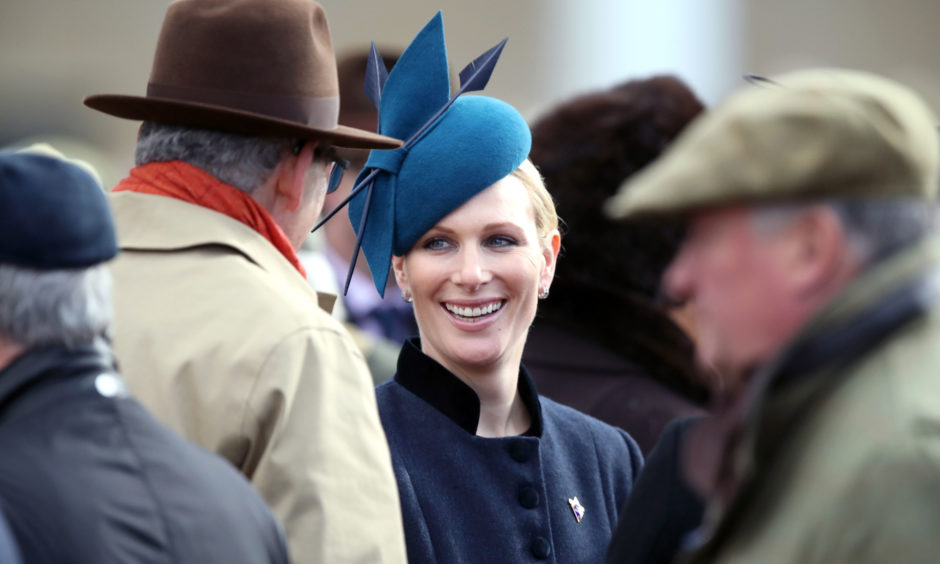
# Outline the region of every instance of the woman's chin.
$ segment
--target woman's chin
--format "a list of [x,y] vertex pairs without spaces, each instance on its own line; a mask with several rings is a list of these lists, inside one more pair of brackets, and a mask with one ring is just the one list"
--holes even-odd
[[477,372],[491,369],[499,363],[501,358],[506,358],[505,351],[505,344],[491,338],[481,339],[466,338],[452,342],[448,352],[452,362],[465,369]]
[[481,347],[468,347],[468,349],[457,351],[454,358],[461,365],[478,369],[482,369],[490,367],[497,363],[500,357],[497,353],[500,352],[491,347],[487,348]]

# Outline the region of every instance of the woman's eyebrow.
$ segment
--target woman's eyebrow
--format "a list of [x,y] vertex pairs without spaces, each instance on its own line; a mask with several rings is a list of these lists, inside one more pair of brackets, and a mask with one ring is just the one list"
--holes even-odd
[[448,234],[454,234],[455,232],[454,230],[442,225],[436,225],[429,229],[425,234],[425,236],[433,234],[441,233]]
[[486,230],[503,229],[507,228],[520,229],[520,227],[516,223],[510,222],[500,222],[496,223],[485,224],[484,228]]
[[[488,231],[511,228],[519,230],[524,229],[514,222],[497,222],[495,223],[489,223],[484,225],[482,229],[484,231]],[[428,230],[427,234],[435,233],[454,234],[456,231],[444,225],[437,225]]]

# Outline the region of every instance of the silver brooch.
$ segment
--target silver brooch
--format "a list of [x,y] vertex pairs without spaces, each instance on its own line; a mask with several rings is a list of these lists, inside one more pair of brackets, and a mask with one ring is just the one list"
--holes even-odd
[[577,522],[580,523],[585,513],[585,508],[580,503],[577,497],[571,497],[573,498],[568,498],[568,502],[571,509]]

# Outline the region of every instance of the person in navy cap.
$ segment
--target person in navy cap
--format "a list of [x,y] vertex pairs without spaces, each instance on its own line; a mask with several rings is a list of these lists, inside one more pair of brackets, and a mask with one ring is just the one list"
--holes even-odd
[[[483,87],[502,46],[489,50],[461,73],[461,88],[451,97],[441,14],[436,15],[417,36],[384,80],[366,80],[379,109],[380,133],[408,140],[400,150],[373,150],[353,191],[349,212],[380,295],[384,291],[390,265],[403,299],[413,305],[420,336],[404,342],[394,379],[377,387],[378,406],[390,447],[401,499],[409,563],[489,563],[539,561],[570,563],[600,562],[642,461],[638,447],[627,433],[540,396],[520,359],[539,299],[547,298],[561,242],[554,205],[533,165],[527,159],[531,138],[527,123],[513,107],[492,97],[459,95]],[[375,64],[368,75],[383,77],[382,64]]]
[[112,317],[108,263],[117,253],[115,232],[105,195],[95,180],[79,166],[48,156],[25,153],[0,153],[0,453],[0,510],[25,563],[210,562],[287,563],[286,542],[279,524],[250,484],[225,461],[185,441],[153,418],[137,401],[128,396],[110,351]]

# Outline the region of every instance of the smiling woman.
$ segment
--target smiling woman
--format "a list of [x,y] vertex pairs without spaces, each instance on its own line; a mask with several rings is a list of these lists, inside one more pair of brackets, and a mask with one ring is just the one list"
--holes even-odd
[[463,379],[483,386],[478,380],[495,371],[506,371],[510,376],[501,380],[515,380],[527,331],[534,317],[540,288],[549,288],[560,243],[557,229],[545,240],[540,240],[536,230],[532,205],[521,181],[516,176],[507,176],[483,191],[444,218],[423,236],[406,256],[393,258],[393,267],[399,287],[413,296],[415,313],[421,331],[423,352]]
[[[516,110],[501,101],[481,96],[450,98],[440,16],[426,26],[389,73],[380,104],[381,132],[409,139],[401,151],[373,151],[359,179],[363,187],[351,203],[350,213],[380,292],[390,266],[405,300],[413,303],[420,336],[405,342],[394,379],[377,388],[378,407],[390,446],[401,498],[409,562],[517,562],[535,559],[569,563],[600,562],[642,461],[637,445],[626,433],[539,396],[520,358],[540,299],[548,295],[561,242],[554,205],[535,167],[526,158],[531,141],[528,126]],[[365,189],[370,177],[377,185]]]

